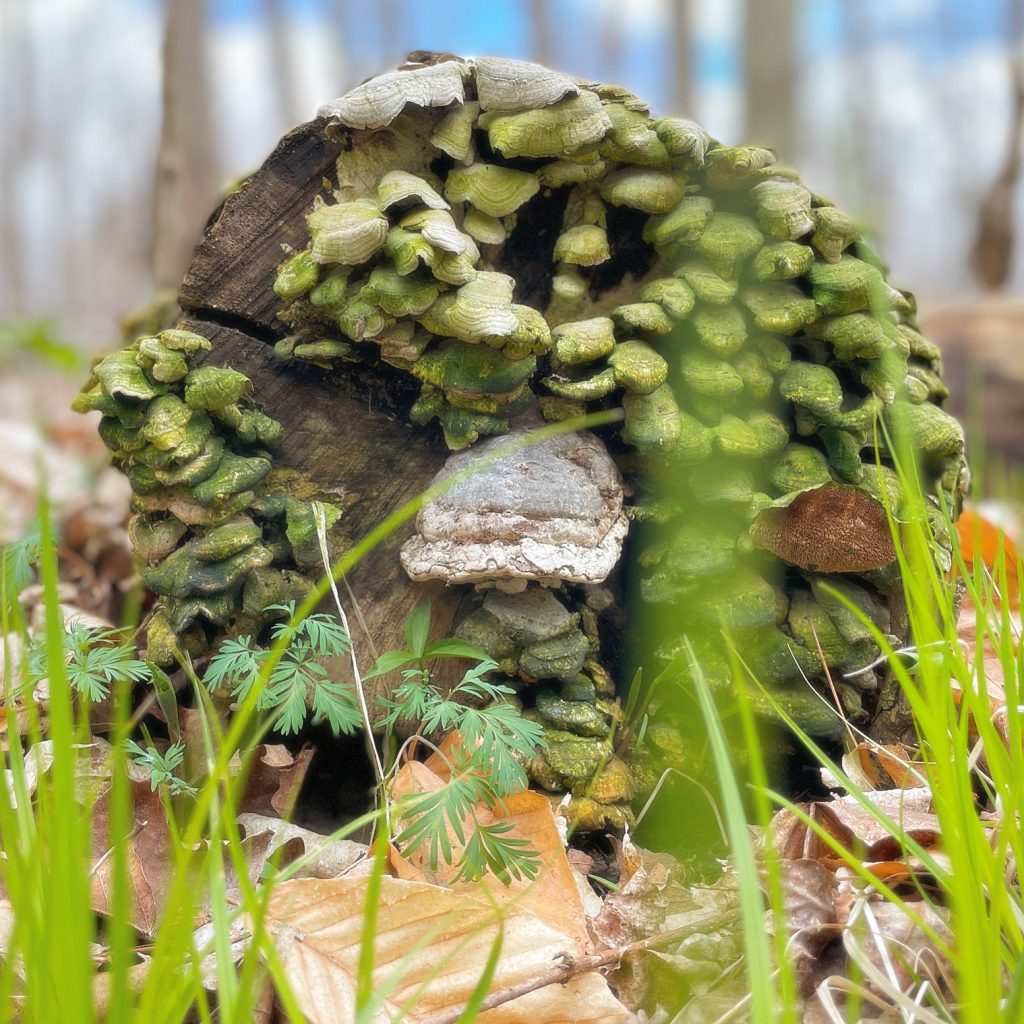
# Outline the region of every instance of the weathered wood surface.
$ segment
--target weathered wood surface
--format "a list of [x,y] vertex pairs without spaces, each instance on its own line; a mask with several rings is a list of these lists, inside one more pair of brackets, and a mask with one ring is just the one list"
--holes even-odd
[[180,305],[194,315],[237,318],[247,324],[250,332],[262,337],[283,330],[275,318],[281,302],[273,291],[275,269],[284,257],[283,245],[304,248],[308,240],[305,218],[312,206],[314,196],[323,192],[323,177],[333,174],[333,165],[341,146],[326,137],[323,119],[299,125],[283,138],[262,167],[243,182],[238,191],[228,196],[212,216],[183,281],[179,295]]
[[[390,406],[411,389],[408,381],[382,364],[352,364],[352,373],[277,360],[272,344],[288,331],[274,316],[281,303],[273,291],[274,273],[288,246],[300,248],[306,243],[305,216],[333,163],[339,147],[325,138],[322,122],[310,122],[287,135],[263,166],[226,200],[210,220],[178,296],[185,313],[179,324],[213,341],[209,361],[239,370],[252,380],[257,406],[284,426],[283,438],[275,450],[275,472],[298,497],[319,497],[345,510],[333,533],[337,555],[354,545],[391,513],[422,493],[449,454],[435,430],[414,426]],[[397,551],[413,530],[412,519],[362,560],[348,580],[351,596],[342,588],[361,666],[371,665],[376,652],[404,646],[404,620],[420,600],[433,600],[433,636],[447,636],[464,613],[465,593],[438,585],[413,584],[401,569]],[[341,676],[347,675],[347,661],[339,666]]]

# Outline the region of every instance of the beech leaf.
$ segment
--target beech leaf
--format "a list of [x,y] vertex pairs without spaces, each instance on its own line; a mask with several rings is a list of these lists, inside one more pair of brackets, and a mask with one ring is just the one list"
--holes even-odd
[[[401,1018],[411,1024],[420,1024],[461,1010],[484,970],[502,919],[504,926],[502,950],[490,988],[492,993],[523,985],[580,952],[573,940],[512,903],[498,909],[487,899],[423,883],[384,876],[380,883],[373,992],[388,991],[379,1010],[371,1019],[378,1024]],[[298,879],[277,885],[267,907],[266,925],[275,937],[282,966],[309,1024],[326,1024],[355,1019],[356,979],[368,878],[350,877],[330,880]],[[623,1024],[631,1018],[597,971],[589,971],[526,993],[478,1015],[479,1024]],[[404,1005],[416,995],[413,1006]]]
[[[429,869],[425,852],[421,849],[406,859],[393,849],[391,863],[396,875],[407,880],[437,882],[466,893],[484,892],[497,903],[514,902],[560,932],[572,937],[581,951],[588,951],[590,945],[582,902],[549,799],[533,791],[524,791],[505,798],[503,815],[479,804],[476,810],[476,820],[487,826],[503,820],[511,825],[507,837],[525,839],[541,858],[540,874],[535,880],[514,879],[507,885],[489,873],[476,882],[463,881],[452,884],[456,869],[451,865],[440,864],[436,872]],[[439,789],[446,781],[422,762],[409,761],[400,769],[392,786],[394,797]],[[453,834],[451,840],[456,862],[463,846]],[[467,835],[473,828],[467,818],[466,829]]]

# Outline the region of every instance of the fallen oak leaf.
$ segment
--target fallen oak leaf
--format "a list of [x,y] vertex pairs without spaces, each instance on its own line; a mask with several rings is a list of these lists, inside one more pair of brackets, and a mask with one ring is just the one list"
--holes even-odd
[[[885,900],[869,900],[862,896],[856,902],[844,929],[844,937],[849,955],[858,965],[868,984],[868,989],[881,996],[891,998],[896,993],[906,994],[909,987],[926,978],[938,993],[950,994],[953,969],[938,945],[900,906]],[[922,901],[914,906],[915,913],[947,949],[951,947],[953,938],[946,909]]]
[[673,882],[676,896],[687,891],[676,881],[681,872],[677,862],[667,855],[653,853],[635,845],[627,835],[615,846],[616,859],[620,872],[618,889],[605,897],[600,911],[590,923],[597,939],[607,946],[623,945],[638,939],[646,938],[663,928],[670,906],[668,888]]
[[836,831],[847,836],[843,846],[868,861],[895,860],[904,849],[903,836],[926,848],[938,842],[940,834],[939,818],[930,810],[931,794],[927,789],[878,791],[863,794],[895,824],[895,831],[852,797],[845,797],[822,806],[823,814],[832,815],[838,826]]
[[[795,811],[784,809],[776,813],[770,824],[769,834],[780,857],[784,860],[810,859],[823,861],[834,856],[832,848]],[[810,803],[797,803],[794,809],[804,814],[837,842],[841,844],[845,834],[836,828],[834,819],[830,816],[822,814],[820,808],[826,804],[823,800]]]
[[737,927],[740,914],[739,892],[734,875],[728,870],[712,884],[686,884],[684,867],[666,854],[653,853],[631,843],[627,837],[616,855],[626,880],[618,891],[605,897],[602,910],[590,923],[598,939],[624,951],[623,957],[609,977],[619,997],[633,1010],[642,1010],[654,1018],[662,1011],[673,1020],[685,993],[708,992],[743,954],[741,932]]
[[[130,793],[130,825],[127,835],[112,837],[109,814],[110,772],[112,748],[106,741],[96,738],[82,754],[77,782],[79,799],[91,808],[93,863],[91,871],[91,902],[95,913],[110,915],[113,905],[115,859],[112,855],[115,842],[123,843],[130,904],[129,921],[136,930],[149,937],[155,935],[166,907],[168,892],[177,872],[198,873],[210,844],[205,841],[193,849],[183,849],[172,835],[165,803],[160,788],[154,788],[148,769],[129,760],[125,765]],[[242,837],[242,848],[250,883],[257,884],[264,865],[274,849],[274,829],[264,828]],[[241,887],[232,858],[225,859],[225,890],[229,900],[239,897]],[[197,897],[191,906],[175,906],[174,913],[191,913],[198,925],[209,915],[209,908],[205,897]],[[193,894],[205,891],[200,887],[187,890]]]
[[288,819],[299,794],[315,750],[311,745],[303,746],[295,756],[282,744],[260,744],[253,752],[249,766],[249,771],[239,806],[240,812]]
[[[831,801],[819,801],[796,806],[847,851],[862,860],[873,861],[897,860],[902,852],[904,836],[924,847],[930,847],[938,841],[940,833],[938,818],[931,810],[931,792],[926,789],[866,791],[860,795],[878,809],[877,815],[864,807],[855,796],[847,796]],[[770,833],[782,859],[813,859],[831,866],[842,862],[833,849],[796,814],[784,808],[773,818]],[[881,820],[882,815],[894,823],[894,830]]]
[[[629,1020],[629,1014],[594,968],[579,971],[567,966],[551,967],[569,957],[576,963],[579,956],[574,941],[516,905],[495,908],[488,900],[436,886],[384,876],[380,881],[373,991],[386,991],[373,1021],[391,1021],[405,1010],[404,1020],[417,1024],[457,1020],[481,975],[501,923],[503,927],[502,949],[492,982],[491,992],[513,993],[498,1006],[479,1015],[480,1024],[613,1024]],[[368,878],[298,879],[276,885],[267,906],[266,927],[277,936],[281,965],[310,1024],[326,1024],[354,1018],[357,971]],[[544,984],[519,993],[517,986],[535,986],[539,980]]]
[[824,948],[836,937],[838,920],[835,900],[838,886],[835,874],[819,861],[808,859],[783,861],[783,903],[786,928],[790,936],[789,947],[794,956],[797,975],[800,979],[802,992],[806,998],[815,988],[814,971],[817,960]]
[[166,813],[160,793],[152,789],[148,773],[128,763],[132,825],[127,836],[112,838],[107,792],[103,793],[92,808],[93,867],[91,877],[91,899],[93,911],[109,915],[114,904],[115,876],[115,859],[110,856],[115,842],[123,843],[130,902],[129,920],[133,928],[150,938],[156,933],[176,864]]

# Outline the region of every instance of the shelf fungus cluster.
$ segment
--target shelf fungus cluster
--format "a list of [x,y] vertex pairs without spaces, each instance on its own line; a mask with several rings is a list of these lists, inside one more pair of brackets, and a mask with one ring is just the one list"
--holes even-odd
[[[460,627],[523,684],[523,704],[552,731],[552,742],[530,770],[540,786],[570,789],[611,820],[630,794],[629,776],[608,745],[617,711],[608,673],[625,660],[672,663],[690,640],[711,682],[731,679],[724,628],[752,673],[811,731],[834,732],[838,717],[809,685],[831,673],[845,714],[866,717],[875,702],[876,674],[857,672],[878,654],[870,627],[904,640],[890,509],[899,520],[902,498],[890,446],[894,438],[916,453],[927,499],[956,510],[966,486],[963,431],[945,411],[940,353],[917,329],[913,296],[895,289],[853,220],[807,188],[765,148],[722,146],[689,119],[655,116],[633,93],[512,60],[422,55],[325,106],[304,132],[337,155],[319,190],[296,218],[273,283],[281,373],[304,364],[355,391],[366,379],[400,381],[408,418],[453,451],[440,479],[456,483],[423,510],[401,560],[411,579],[477,586],[476,608]],[[273,466],[273,424],[261,419],[231,370],[193,366],[196,345],[171,331],[101,363],[82,403],[104,411],[103,437],[129,468],[137,494],[136,546],[151,563],[146,582],[164,599],[161,627],[180,636],[239,614],[257,615],[264,594],[277,593],[302,570],[303,506],[280,501],[259,481]],[[603,412],[604,426],[531,446],[498,450],[537,423],[568,421]],[[617,639],[600,635],[608,602],[620,613]]]
[[474,584],[486,596],[455,630],[458,636],[489,654],[505,676],[520,680],[530,691],[532,706],[525,714],[536,718],[545,731],[545,742],[527,768],[531,779],[546,790],[573,793],[572,817],[585,829],[622,826],[633,787],[628,767],[612,753],[612,722],[617,718],[614,684],[601,659],[598,612],[613,599],[601,585],[619,562],[627,530],[621,476],[602,441],[585,430],[536,440],[529,431],[543,424],[526,417],[505,437],[491,438],[451,457],[432,483],[446,489],[419,511],[416,535],[403,546],[400,560],[413,580],[439,580],[449,585]]
[[[376,346],[381,360],[418,378],[422,390],[409,415],[419,424],[438,419],[450,448],[460,450],[488,434],[507,434],[529,408],[554,421],[617,407],[624,417],[610,444],[636,496],[626,511],[638,524],[629,571],[640,576],[638,591],[662,619],[661,656],[676,655],[681,610],[714,676],[723,673],[721,626],[738,636],[755,672],[776,684],[808,722],[831,730],[836,720],[802,681],[822,677],[821,655],[842,674],[870,661],[877,652],[868,632],[832,592],[838,590],[884,631],[896,630],[888,610],[895,555],[883,504],[899,509],[899,489],[884,438],[903,435],[919,455],[928,490],[957,508],[965,480],[962,429],[944,410],[940,354],[917,330],[913,297],[892,287],[854,220],[812,192],[762,148],[721,146],[690,120],[652,116],[643,101],[621,88],[591,83],[531,65],[480,57],[414,66],[372,80],[321,110],[331,132],[348,140],[337,160],[333,192],[308,213],[309,247],[281,263],[276,286],[295,334],[278,346],[284,355],[318,360]],[[451,547],[460,530],[421,519],[422,538],[406,565],[415,577],[439,542]],[[497,514],[471,545],[474,556],[503,543]],[[840,685],[847,713],[860,710],[861,691]],[[463,509],[460,521],[471,533],[483,520]],[[465,571],[451,582],[483,578]]]
[[[210,355],[211,341],[190,330],[168,329],[102,359],[74,403],[76,411],[101,411],[99,430],[105,444],[126,471],[133,493],[129,535],[135,552],[143,563],[142,579],[158,599],[145,627],[149,659],[168,667],[184,652],[203,656],[227,626],[238,632],[256,632],[269,618],[268,607],[304,597],[312,584],[306,573],[321,563],[313,507],[273,485],[274,447],[281,435],[281,424],[261,412],[250,397],[251,382],[239,371],[202,361]],[[324,519],[334,522],[338,510],[328,507]]]

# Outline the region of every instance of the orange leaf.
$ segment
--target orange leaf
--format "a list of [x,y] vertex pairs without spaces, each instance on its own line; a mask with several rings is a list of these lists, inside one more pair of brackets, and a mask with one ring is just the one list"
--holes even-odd
[[[535,792],[525,790],[504,799],[504,814],[479,804],[476,809],[476,818],[482,824],[491,825],[498,821],[508,821],[512,826],[507,837],[525,839],[541,858],[540,873],[533,881],[517,879],[506,885],[490,873],[478,882],[451,883],[455,868],[441,863],[436,872],[431,870],[422,851],[418,851],[399,865],[392,858],[392,868],[398,877],[413,880],[418,879],[448,886],[457,892],[485,893],[498,904],[514,903],[563,933],[572,936],[582,950],[590,946],[584,910],[549,799]],[[424,763],[408,761],[396,775],[391,791],[394,796],[433,791],[444,785],[444,781]],[[463,847],[452,833],[450,837],[457,859]],[[466,821],[466,831],[472,830],[472,822]]]
[[1019,558],[1012,540],[988,518],[972,509],[965,509],[956,523],[960,549],[966,563],[973,571],[978,560],[988,569],[994,579],[998,579],[998,569],[1001,551],[1005,559],[1007,599],[1011,602],[1011,607],[1017,607],[1019,600],[1017,577]]
[[842,764],[845,772],[861,789],[874,790],[906,789],[925,786],[920,774],[925,765],[914,765],[911,752],[901,744],[884,745],[872,743],[860,743],[843,757]]
[[454,730],[445,735],[436,749],[427,759],[425,763],[436,775],[444,781],[449,779],[455,754],[462,745],[462,737],[458,731]]

